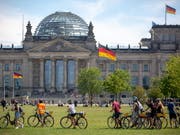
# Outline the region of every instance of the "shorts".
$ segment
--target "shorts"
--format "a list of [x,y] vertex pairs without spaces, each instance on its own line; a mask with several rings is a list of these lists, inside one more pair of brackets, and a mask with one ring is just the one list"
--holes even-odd
[[15,118],[16,120],[20,118],[21,114],[20,112],[16,111],[15,114]]
[[77,114],[75,113],[70,114],[71,117],[73,117]]
[[119,118],[120,114],[120,112],[115,112],[114,115],[115,118]]
[[170,121],[172,119],[176,119],[177,117],[178,116],[174,113],[170,113],[169,115]]

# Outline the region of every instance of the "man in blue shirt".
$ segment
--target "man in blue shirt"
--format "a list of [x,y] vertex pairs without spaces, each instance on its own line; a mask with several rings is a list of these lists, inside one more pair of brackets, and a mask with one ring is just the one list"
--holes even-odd
[[167,108],[168,106],[169,115],[170,123],[171,129],[172,127],[172,122],[173,118],[175,121],[177,118],[175,106],[173,102],[173,99],[170,99],[170,103],[169,101]]

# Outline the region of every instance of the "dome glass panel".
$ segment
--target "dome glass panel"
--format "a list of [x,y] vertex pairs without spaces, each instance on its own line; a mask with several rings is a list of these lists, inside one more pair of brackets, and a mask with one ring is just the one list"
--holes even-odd
[[63,36],[87,36],[88,30],[88,26],[86,22],[83,19],[76,15],[70,12],[56,12],[44,18],[40,23],[36,29],[35,34],[33,35],[38,36],[58,36],[56,37]]

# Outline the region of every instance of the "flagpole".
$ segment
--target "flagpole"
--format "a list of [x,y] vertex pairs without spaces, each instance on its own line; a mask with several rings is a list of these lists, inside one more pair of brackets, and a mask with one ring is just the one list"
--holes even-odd
[[4,101],[5,99],[5,77],[4,79]]
[[167,16],[166,5],[165,6],[165,26],[167,23]]
[[12,98],[14,99],[14,75],[13,78],[13,94]]

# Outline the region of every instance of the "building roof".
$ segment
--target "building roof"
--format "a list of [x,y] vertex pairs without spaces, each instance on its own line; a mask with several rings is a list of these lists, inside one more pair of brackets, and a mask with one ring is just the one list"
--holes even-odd
[[151,27],[153,28],[180,28],[180,25],[155,25],[153,26]]
[[79,16],[74,14],[70,12],[56,12],[44,18],[40,23],[36,29],[34,36],[46,36],[59,37],[66,36],[64,37],[75,36],[87,36],[88,32],[88,26],[86,22],[80,17]]

